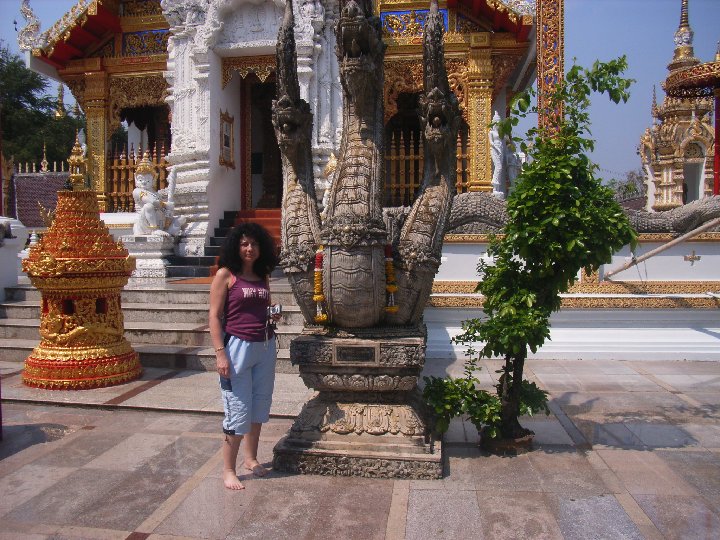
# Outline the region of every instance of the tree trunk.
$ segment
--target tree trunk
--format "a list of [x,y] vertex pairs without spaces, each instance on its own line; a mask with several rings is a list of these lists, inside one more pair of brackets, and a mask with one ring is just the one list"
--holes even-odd
[[[523,374],[524,363],[527,355],[526,347],[521,353],[514,357],[507,356],[505,360],[504,372],[499,387],[501,403],[501,419],[500,430],[501,438],[506,439],[518,439],[533,434],[533,432],[521,426],[518,419],[520,409],[521,389]],[[512,372],[512,376],[508,376]]]

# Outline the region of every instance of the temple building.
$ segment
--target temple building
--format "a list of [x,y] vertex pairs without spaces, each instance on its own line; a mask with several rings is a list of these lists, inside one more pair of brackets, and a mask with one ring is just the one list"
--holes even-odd
[[[715,137],[711,118],[713,110],[713,98],[711,93],[707,95],[667,96],[659,107],[653,90],[652,110],[653,126],[645,130],[640,140],[639,151],[645,173],[645,182],[647,186],[647,209],[657,211],[668,210],[713,194],[714,176]],[[664,84],[683,70],[700,65],[701,61],[694,56],[693,33],[689,23],[688,0],[682,0],[680,24],[674,36],[675,46],[673,58],[668,65],[669,74]],[[715,60],[720,61],[720,49]]]
[[[32,69],[66,83],[87,116],[87,151],[89,179],[104,212],[132,212],[132,157],[129,147],[153,150],[162,188],[167,163],[177,169],[176,209],[189,221],[176,248],[180,256],[201,255],[224,212],[280,208],[281,194],[280,154],[270,120],[271,103],[275,95],[275,45],[284,7],[284,0],[82,0],[44,34],[26,0],[22,11],[29,23],[18,39],[28,52]],[[491,190],[492,166],[488,128],[495,112],[504,117],[509,97],[533,83],[536,71],[535,6],[534,0],[449,0],[439,3],[446,27],[446,63],[451,85],[461,104],[463,121],[458,140],[458,192]],[[410,204],[419,188],[423,161],[417,101],[422,85],[422,33],[429,2],[411,0],[387,0],[374,3],[386,41],[384,97],[386,132],[386,206]],[[310,103],[313,116],[313,158],[316,179],[339,149],[342,117],[334,27],[340,11],[340,0],[296,0],[294,4],[299,77],[302,97]],[[112,148],[111,137],[122,121],[128,125],[128,145]],[[328,184],[317,186],[320,197]]]

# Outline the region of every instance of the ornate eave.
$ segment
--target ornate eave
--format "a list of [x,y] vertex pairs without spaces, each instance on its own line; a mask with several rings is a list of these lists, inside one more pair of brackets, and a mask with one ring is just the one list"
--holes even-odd
[[[510,32],[518,42],[526,42],[534,24],[535,12],[535,0],[447,0],[446,7],[463,16],[468,15],[478,21],[487,21],[487,27],[478,27],[474,31],[487,31],[495,33]],[[376,3],[376,12],[385,11],[427,11],[427,2],[415,0],[386,0]],[[449,33],[445,37],[446,43],[451,37],[452,30],[448,28]],[[419,36],[404,36],[404,39],[411,39]],[[469,20],[470,25],[474,22]]]
[[701,64],[678,70],[669,75],[663,85],[665,92],[669,95],[675,97],[709,97],[713,95],[713,89],[720,87],[720,61],[715,61]]
[[81,0],[47,31],[43,34],[45,45],[32,50],[32,55],[56,68],[62,68],[70,61],[85,56],[86,51],[96,48],[112,34],[121,32],[120,18],[117,14],[117,0]]
[[534,0],[447,0],[448,8],[455,8],[464,7],[476,17],[488,18],[492,23],[492,31],[499,31],[510,32],[516,35],[518,41],[523,42],[527,40],[534,23],[535,5]]

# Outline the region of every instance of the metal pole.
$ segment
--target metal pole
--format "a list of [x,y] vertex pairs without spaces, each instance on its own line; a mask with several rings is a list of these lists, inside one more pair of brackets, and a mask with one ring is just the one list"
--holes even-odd
[[699,227],[661,246],[660,246],[637,258],[632,257],[632,260],[620,267],[604,274],[603,279],[608,279],[612,276],[619,273],[664,251],[707,230],[720,225],[720,218],[715,218]]

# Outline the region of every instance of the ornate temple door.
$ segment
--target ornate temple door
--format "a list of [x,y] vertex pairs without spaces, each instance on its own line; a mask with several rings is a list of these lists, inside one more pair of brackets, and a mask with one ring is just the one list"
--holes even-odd
[[276,209],[281,207],[282,195],[282,174],[280,153],[271,121],[271,107],[276,95],[276,85],[273,74],[262,83],[253,73],[244,78],[242,84],[243,113],[241,150],[242,154],[242,164],[243,209]]

